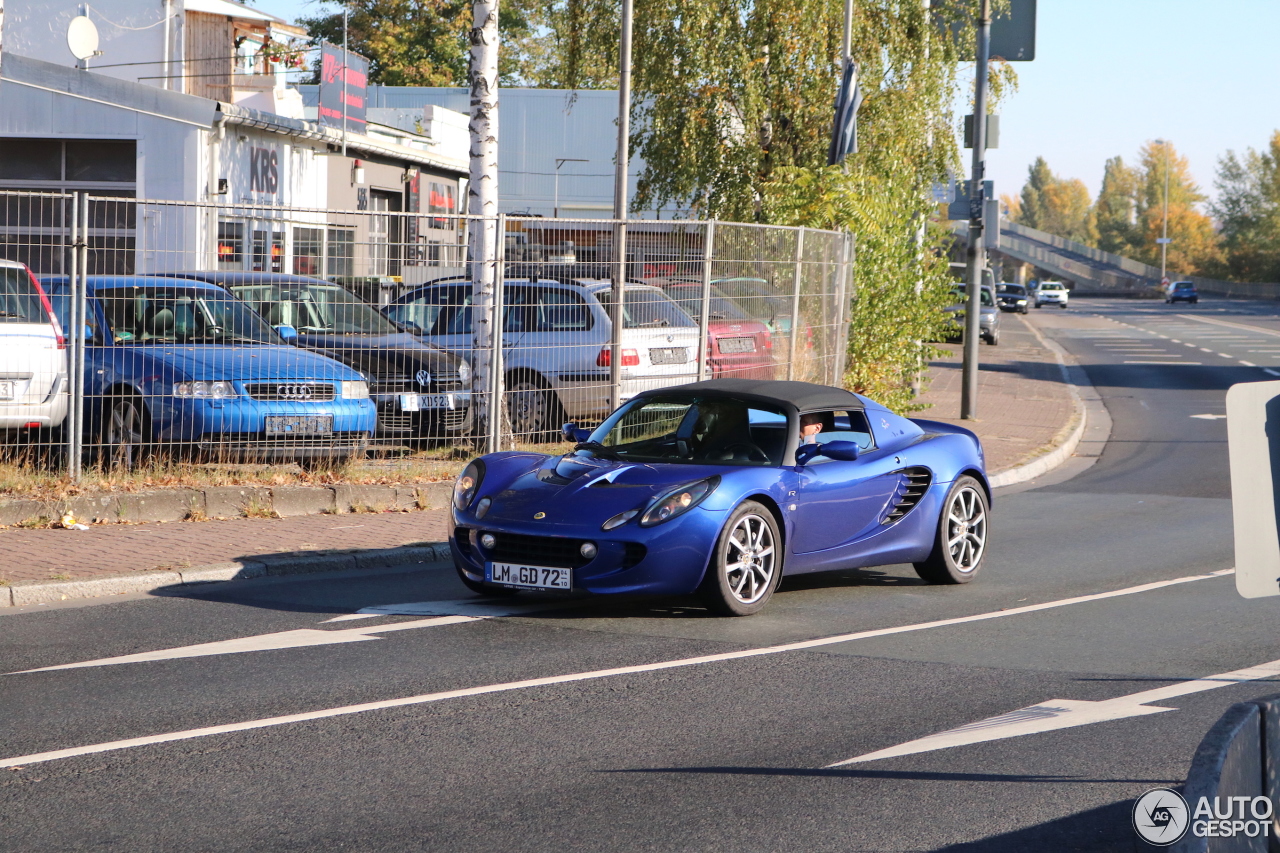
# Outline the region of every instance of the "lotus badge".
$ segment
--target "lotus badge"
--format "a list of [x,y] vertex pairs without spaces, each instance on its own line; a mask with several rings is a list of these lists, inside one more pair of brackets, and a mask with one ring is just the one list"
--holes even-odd
[[534,520],[540,520],[545,518],[546,513],[541,511],[534,514]]

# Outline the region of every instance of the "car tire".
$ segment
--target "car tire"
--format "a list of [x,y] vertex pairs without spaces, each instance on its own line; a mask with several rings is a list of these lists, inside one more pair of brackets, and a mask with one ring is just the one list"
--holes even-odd
[[1040,309],[1043,307],[1041,302],[1037,301],[1035,304],[1035,308]]
[[479,595],[491,597],[509,597],[517,594],[518,590],[506,587],[496,586],[473,580],[455,561],[455,570],[461,582],[471,591]]
[[1020,308],[1019,313],[1023,314],[1024,315],[1029,314],[1028,309],[1025,305]]
[[1196,298],[1191,298],[1193,299],[1189,300],[1190,304],[1198,304],[1198,299]]
[[122,396],[109,401],[104,407],[100,430],[98,455],[102,467],[107,470],[118,468],[129,471],[143,463],[151,451],[150,426],[145,407],[139,398],[132,396]]
[[1063,302],[1059,303],[1059,307],[1064,310],[1068,307],[1067,303]]
[[746,616],[756,613],[765,606],[779,583],[783,566],[781,537],[773,514],[762,504],[746,500],[731,513],[718,539],[698,594],[710,610],[725,616]]
[[937,525],[933,549],[925,561],[913,564],[917,575],[930,584],[958,584],[970,582],[977,575],[984,557],[989,536],[989,504],[986,493],[981,483],[971,476],[962,476],[953,483],[943,502]]
[[509,380],[507,386],[507,411],[513,434],[528,441],[539,441],[557,433],[561,419],[559,415],[560,408],[557,396],[539,377],[517,376]]

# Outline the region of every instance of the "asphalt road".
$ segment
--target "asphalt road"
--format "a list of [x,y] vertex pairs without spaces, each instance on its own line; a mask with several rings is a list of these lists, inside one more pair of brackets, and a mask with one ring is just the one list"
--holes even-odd
[[[1199,738],[1230,703],[1280,690],[1273,682],[1226,683],[1145,706],[1175,709],[1006,738],[1019,725],[1128,695],[1280,659],[1272,600],[1240,600],[1229,575],[1232,555],[1225,421],[1217,418],[1229,384],[1280,375],[1280,312],[1269,304],[1203,300],[1197,307],[1085,299],[1043,318],[1055,338],[1082,361],[1114,420],[1112,437],[1099,461],[997,496],[991,550],[979,581],[963,587],[928,588],[905,565],[788,581],[765,612],[747,619],[710,618],[695,602],[538,600],[478,607],[447,570],[229,586],[197,596],[148,598],[0,616],[0,691],[0,850],[186,850],[1125,851],[1137,849],[1129,815],[1132,799],[1152,787],[1181,782]],[[1037,709],[898,757],[829,765],[1033,706]],[[20,671],[170,650],[151,659],[25,673]],[[373,606],[379,614],[330,622]],[[478,616],[468,621],[434,619],[439,613]],[[12,761],[61,749],[73,754]]]

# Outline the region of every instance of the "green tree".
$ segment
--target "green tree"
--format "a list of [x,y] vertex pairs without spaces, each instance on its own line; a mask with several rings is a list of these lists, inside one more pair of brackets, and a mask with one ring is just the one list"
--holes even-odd
[[1249,147],[1241,156],[1230,150],[1220,159],[1215,184],[1219,196],[1210,208],[1219,223],[1225,259],[1218,274],[1240,281],[1280,281],[1280,130],[1271,136],[1268,148],[1260,152]]
[[1128,257],[1134,254],[1138,233],[1136,229],[1136,198],[1140,175],[1138,171],[1126,165],[1120,156],[1106,160],[1101,188],[1094,205],[1094,218],[1098,236],[1097,247],[1103,250]]
[[[298,25],[306,28],[313,41],[343,44],[343,6],[348,12],[348,48],[370,60],[370,82],[391,85],[437,86],[467,86],[469,39],[472,14],[470,0],[337,0],[338,11],[299,19]],[[548,59],[539,35],[541,0],[510,0],[501,4],[499,22],[503,46],[499,67],[501,85],[521,85],[538,76]]]
[[1168,190],[1168,238],[1167,268],[1173,275],[1189,275],[1211,270],[1221,263],[1222,254],[1218,236],[1209,217],[1195,208],[1206,200],[1191,175],[1188,161],[1177,153],[1171,142],[1150,142],[1139,151],[1141,175],[1137,197],[1137,212],[1140,241],[1137,246],[1136,258],[1152,265],[1159,266],[1161,253],[1157,239],[1162,236],[1165,217],[1166,169]]
[[1063,180],[1052,172],[1043,157],[1038,157],[1029,168],[1028,178],[1021,191],[1015,222],[1088,245],[1094,245],[1098,239],[1087,187],[1078,179]]

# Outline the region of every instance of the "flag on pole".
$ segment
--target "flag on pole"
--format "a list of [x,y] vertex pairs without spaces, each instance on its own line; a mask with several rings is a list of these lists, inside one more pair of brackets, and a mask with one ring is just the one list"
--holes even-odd
[[835,107],[835,117],[828,161],[828,165],[836,165],[842,162],[848,154],[857,152],[857,112],[863,100],[855,63],[850,59],[846,59]]

